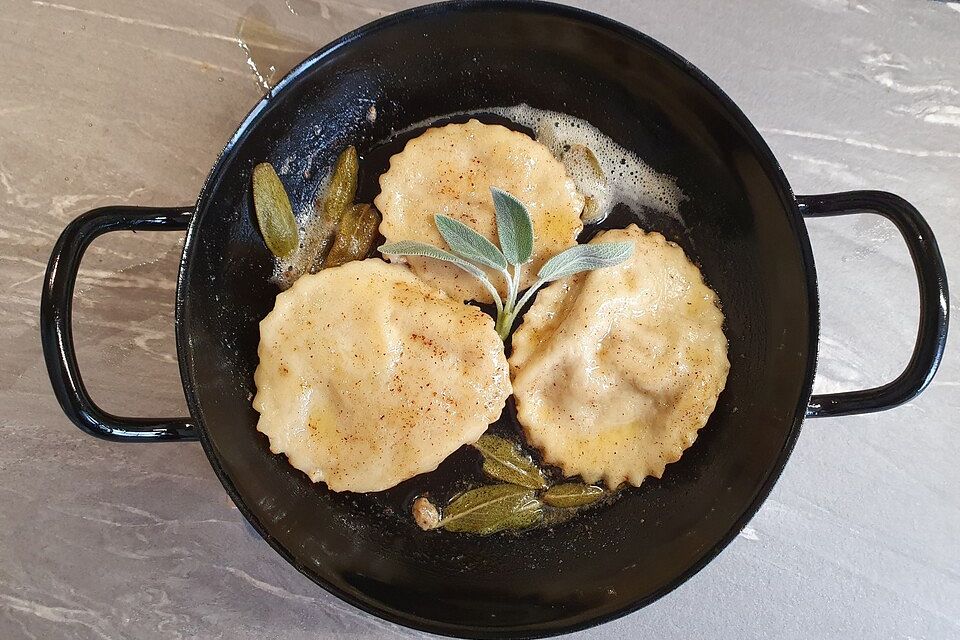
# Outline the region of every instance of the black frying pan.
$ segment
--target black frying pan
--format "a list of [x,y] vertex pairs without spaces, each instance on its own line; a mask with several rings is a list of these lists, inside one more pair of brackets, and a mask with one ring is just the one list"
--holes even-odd
[[[229,141],[193,207],[166,209],[112,207],[88,212],[66,227],[52,254],[42,297],[41,326],[46,361],[57,397],[70,419],[87,432],[112,440],[159,441],[199,439],[227,491],[253,526],[276,551],[317,584],[366,611],[404,625],[445,634],[479,637],[542,636],[583,628],[633,611],[665,594],[699,570],[733,538],[757,509],[779,475],[806,416],[832,416],[888,409],[913,397],[929,383],[941,357],[947,330],[947,287],[943,265],[932,232],[912,205],[891,194],[869,191],[796,198],[768,147],[734,104],[703,74],[660,44],[621,24],[575,9],[540,3],[459,2],[418,8],[377,21],[330,44],[298,67],[258,103]],[[297,211],[309,207],[324,173],[345,144],[355,143],[364,155],[360,199],[370,201],[393,147],[376,145],[393,131],[442,114],[522,102],[582,117],[665,173],[675,176],[688,199],[681,208],[687,228],[647,212],[618,212],[620,225],[632,216],[680,243],[697,262],[723,303],[732,369],[714,414],[694,446],[659,479],[626,491],[617,501],[553,528],[484,537],[417,530],[405,511],[414,492],[425,484],[449,488],[476,472],[476,456],[465,447],[435,473],[379,494],[333,494],[270,453],[251,406],[259,321],[271,309],[277,289],[268,281],[272,262],[250,214],[250,172],[255,163],[294,158],[284,179]],[[71,298],[80,257],[93,238],[110,230],[187,230],[176,300],[176,331],[182,378],[191,418],[149,420],[114,417],[95,406],[83,388],[74,354],[70,322]],[[907,369],[895,381],[875,389],[810,397],[819,339],[816,276],[803,218],[866,211],[886,216],[903,232],[919,276],[921,311],[917,346]],[[372,124],[365,116],[372,104],[379,115]],[[496,428],[511,428],[508,414]]]

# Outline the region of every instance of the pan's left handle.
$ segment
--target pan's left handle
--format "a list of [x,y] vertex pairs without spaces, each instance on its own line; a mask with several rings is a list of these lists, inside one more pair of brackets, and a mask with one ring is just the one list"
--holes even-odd
[[198,435],[192,418],[136,418],[115,416],[103,410],[94,403],[84,386],[77,363],[72,334],[72,302],[79,266],[85,250],[96,237],[111,231],[186,231],[193,212],[192,208],[160,208],[113,206],[89,211],[71,222],[59,237],[48,263],[41,299],[40,319],[41,337],[45,360],[55,395],[68,418],[83,431],[108,440],[119,441],[196,440]]

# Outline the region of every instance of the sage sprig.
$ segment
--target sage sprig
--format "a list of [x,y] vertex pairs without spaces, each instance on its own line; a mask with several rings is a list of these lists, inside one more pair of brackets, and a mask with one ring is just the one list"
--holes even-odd
[[[499,247],[467,225],[444,215],[435,215],[435,225],[451,251],[416,241],[403,241],[384,244],[379,249],[383,255],[420,256],[445,261],[455,265],[477,278],[492,295],[497,310],[496,329],[502,339],[506,340],[519,312],[541,286],[552,281],[582,272],[616,265],[629,258],[634,245],[626,242],[579,244],[551,257],[538,272],[536,282],[520,297],[520,287],[524,266],[531,258],[535,239],[531,218],[525,205],[509,193],[494,187],[491,191],[495,210]],[[492,269],[500,274],[506,284],[507,296],[502,298],[487,274],[478,265]]]

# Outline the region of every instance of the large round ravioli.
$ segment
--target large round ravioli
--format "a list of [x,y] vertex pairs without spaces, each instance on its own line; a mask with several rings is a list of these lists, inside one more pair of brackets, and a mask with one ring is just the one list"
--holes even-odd
[[633,225],[626,229],[608,231],[597,236],[592,242],[627,241],[635,245],[632,256],[627,262],[560,280],[541,291],[514,335],[510,360],[518,418],[530,443],[542,450],[545,460],[560,467],[567,476],[580,475],[587,482],[605,481],[611,488],[625,481],[638,487],[647,476],[661,477],[666,464],[678,460],[708,419],[725,384],[729,368],[726,339],[722,331],[723,318],[714,292],[704,284],[699,270],[686,257],[682,249],[657,233],[646,233]]
[[[545,146],[526,135],[499,125],[487,125],[471,119],[468,123],[432,128],[408,142],[403,150],[391,158],[389,170],[380,177],[381,192],[374,201],[383,216],[380,232],[388,242],[415,240],[441,247],[446,246],[434,223],[436,214],[444,214],[466,224],[496,244],[497,234],[491,186],[511,193],[526,206],[530,214],[535,238],[533,255],[523,274],[522,289],[532,284],[539,269],[547,259],[573,245],[582,227],[580,216],[585,202],[564,167]],[[493,301],[488,291],[473,277],[451,264],[427,258],[403,257],[417,274],[459,300]],[[492,281],[505,293],[505,287],[499,274],[488,269]]]
[[261,414],[256,428],[268,436],[272,452],[285,454],[291,464],[316,482],[323,481],[334,491],[370,492],[386,489],[418,474],[431,471],[460,446],[476,441],[491,422],[498,418],[511,391],[506,359],[492,319],[480,310],[457,301],[418,278],[405,267],[370,258],[304,276],[277,297],[275,307],[260,324],[259,365],[255,373],[257,392],[252,405]]

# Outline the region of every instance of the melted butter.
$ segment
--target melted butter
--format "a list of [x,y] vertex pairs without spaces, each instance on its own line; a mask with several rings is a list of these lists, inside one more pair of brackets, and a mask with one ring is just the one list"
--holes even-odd
[[[491,108],[486,111],[506,118],[533,131],[537,140],[549,148],[555,157],[565,162],[565,166],[581,193],[596,198],[598,210],[596,216],[584,222],[594,223],[603,220],[617,204],[623,204],[636,211],[647,208],[667,214],[680,221],[679,208],[684,196],[672,177],[657,172],[637,155],[618,144],[587,121],[560,112],[538,109],[525,104]],[[606,180],[598,181],[591,166],[586,162],[568,161],[568,152],[578,144],[592,150]]]
[[[325,220],[321,210],[324,197],[321,195],[308,211],[297,215],[300,243],[289,257],[275,259],[273,279],[283,290],[288,289],[298,278],[307,273],[315,273],[320,270],[326,252],[333,240],[337,228]],[[317,194],[326,194],[332,174],[332,166],[318,186]]]

